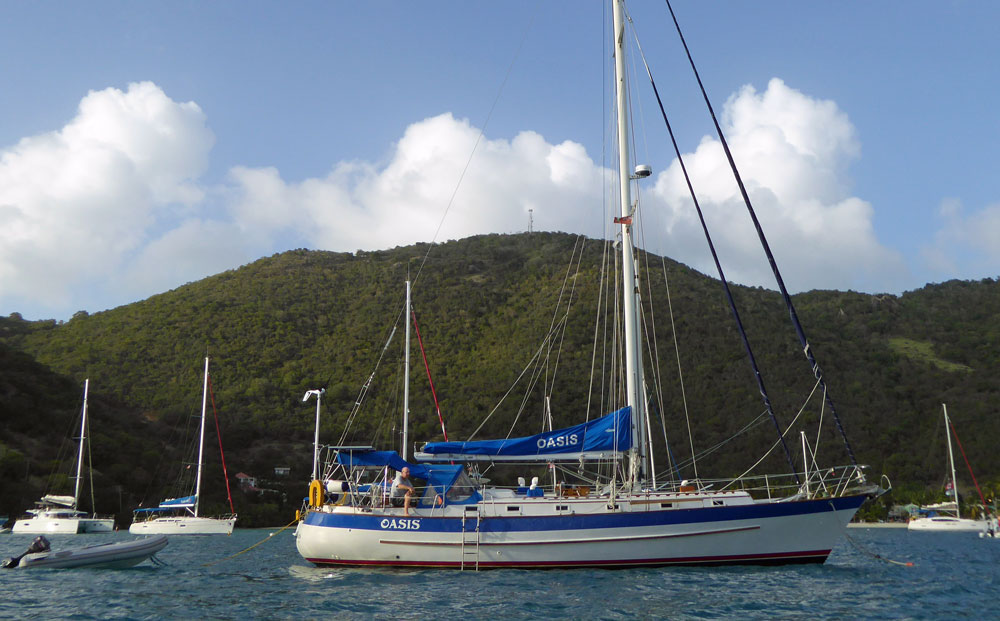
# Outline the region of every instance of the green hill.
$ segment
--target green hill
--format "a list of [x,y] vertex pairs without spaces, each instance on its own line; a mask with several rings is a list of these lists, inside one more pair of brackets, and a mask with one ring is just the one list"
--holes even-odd
[[[482,235],[443,244],[350,254],[299,250],[279,254],[126,306],[90,315],[80,312],[66,323],[0,318],[0,351],[4,365],[0,395],[2,510],[21,510],[39,491],[47,446],[66,437],[84,378],[90,377],[93,396],[109,405],[93,413],[95,467],[100,466],[103,488],[121,489],[111,506],[154,501],[168,478],[153,472],[180,463],[180,440],[170,440],[170,431],[200,410],[202,357],[212,357],[212,383],[230,469],[264,477],[276,466],[292,467],[291,480],[268,510],[290,512],[297,504],[310,469],[315,403],[301,403],[304,391],[324,386],[322,441],[337,443],[368,378],[379,364],[345,442],[399,446],[403,325],[389,346],[383,349],[401,309],[407,275],[416,276],[412,297],[427,358],[450,438],[467,438],[492,411],[478,437],[507,434],[516,418],[515,436],[538,431],[546,394],[557,426],[604,413],[599,399],[589,400],[590,392],[609,394],[608,370],[590,375],[604,243],[566,234]],[[938,489],[945,463],[941,402],[946,402],[981,484],[998,485],[1000,462],[991,440],[999,436],[1000,383],[995,374],[1000,353],[1000,290],[994,280],[937,284],[899,296],[815,290],[793,298],[857,457],[912,497]],[[658,400],[675,458],[690,456],[668,310],[672,306],[696,450],[703,451],[729,438],[762,412],[760,396],[719,283],[672,261],[643,255],[640,262],[651,277],[650,290],[643,292],[647,331],[655,331],[663,398]],[[777,292],[737,286],[733,290],[778,416],[785,425],[798,413],[815,383]],[[767,421],[699,463],[702,476],[738,475],[774,442],[774,427]],[[419,348],[413,339],[411,381],[411,438],[416,442],[441,436]],[[819,447],[823,462],[848,463],[839,438],[826,423]],[[799,421],[814,443],[817,418],[831,418],[814,396]],[[554,322],[567,328],[544,346],[542,340]],[[767,470],[787,471],[783,456],[774,456]],[[511,389],[537,351],[536,364]],[[225,490],[209,488],[213,498],[224,502]],[[667,464],[661,436],[657,465]],[[655,367],[651,359],[646,365],[651,386]],[[662,272],[670,279],[669,306]],[[797,430],[789,444],[799,447]]]

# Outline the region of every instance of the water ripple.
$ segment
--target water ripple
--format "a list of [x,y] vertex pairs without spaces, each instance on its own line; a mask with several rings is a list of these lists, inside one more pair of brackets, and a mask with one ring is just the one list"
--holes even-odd
[[[959,534],[911,533],[898,530],[851,530],[858,547],[843,543],[824,566],[684,568],[617,570],[516,570],[480,571],[315,568],[297,555],[292,534],[287,530],[246,554],[227,559],[261,539],[265,531],[237,530],[232,537],[174,537],[158,557],[167,564],[161,568],[148,563],[128,570],[53,570],[7,571],[0,573],[1,616],[54,619],[159,619],[168,618],[255,619],[421,619],[443,617],[482,619],[624,619],[647,618],[694,619],[926,619],[968,615],[980,618],[1000,617],[993,586],[1000,578],[1000,542]],[[51,538],[54,549],[132,538],[126,532],[117,534]],[[25,534],[0,537],[0,558],[22,553],[33,538]],[[905,568],[874,558],[873,554],[915,564]]]

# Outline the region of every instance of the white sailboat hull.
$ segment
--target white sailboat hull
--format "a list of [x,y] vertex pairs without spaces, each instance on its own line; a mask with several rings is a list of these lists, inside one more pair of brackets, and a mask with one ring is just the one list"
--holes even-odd
[[987,531],[989,524],[986,520],[976,520],[964,518],[959,518],[943,516],[938,516],[934,517],[928,517],[914,518],[909,521],[907,525],[907,530],[916,531],[957,532],[983,532]]
[[131,534],[142,535],[164,534],[169,535],[212,535],[217,534],[228,535],[232,533],[237,516],[221,518],[185,516],[162,516],[133,523],[128,530]]
[[328,511],[310,511],[296,529],[296,545],[301,556],[317,565],[372,565],[470,568],[529,567],[614,567],[683,564],[772,564],[824,562],[866,496],[780,503],[774,502],[756,503],[749,499],[716,507],[711,504],[717,497],[689,498],[705,508],[661,509],[661,502],[627,503],[619,499],[618,509],[608,509],[607,500],[542,499],[515,504],[481,503],[477,505],[448,507],[448,512],[419,510],[404,518],[400,510],[364,511],[350,507],[335,507]]
[[49,515],[44,513],[37,515],[17,520],[13,528],[13,534],[72,534],[97,533],[108,533],[114,531],[114,518],[106,518],[83,517],[60,515]]

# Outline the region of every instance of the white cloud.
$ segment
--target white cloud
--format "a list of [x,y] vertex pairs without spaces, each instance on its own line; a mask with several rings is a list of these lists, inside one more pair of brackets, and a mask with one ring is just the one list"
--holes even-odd
[[195,103],[174,103],[152,82],[131,83],[125,92],[112,88],[88,93],[81,101],[76,117],[60,130],[27,138],[0,152],[0,301],[6,307],[20,303],[51,308],[76,304],[81,282],[93,282],[98,289],[118,271],[123,261],[142,246],[152,226],[172,209],[201,201],[203,192],[192,182],[207,165],[207,154],[215,139],[205,125],[205,116]]
[[959,273],[966,274],[966,278],[983,277],[996,277],[1000,269],[1000,203],[990,204],[979,210],[967,214],[961,201],[955,198],[947,198],[942,201],[939,207],[940,228],[936,233],[932,242],[921,249],[923,259],[930,270],[939,277],[950,278]]
[[[906,273],[900,255],[880,245],[872,223],[874,211],[870,204],[850,194],[849,165],[861,152],[852,124],[833,102],[814,100],[786,86],[781,80],[772,79],[763,94],[748,85],[726,102],[722,124],[747,191],[789,289],[793,291],[820,288],[871,290],[902,279]],[[719,140],[705,136],[694,152],[683,156],[728,280],[774,288],[774,281]],[[665,230],[668,238],[658,250],[707,273],[716,274],[679,165],[676,161],[656,179],[655,187],[646,196],[644,211],[647,229]]]
[[[253,229],[250,234],[292,231],[313,247],[343,251],[392,247],[436,239],[440,241],[481,233],[523,231],[528,229],[528,209],[532,209],[537,227],[553,230],[578,230],[586,212],[600,207],[601,172],[579,144],[568,142],[552,146],[535,132],[523,132],[510,141],[482,139],[472,160],[468,161],[480,132],[464,120],[445,114],[410,125],[383,168],[363,163],[340,163],[324,178],[286,184],[275,169],[234,168],[230,177],[235,185],[232,212],[235,220]],[[594,235],[601,230],[599,221],[586,231]]]
[[[550,144],[537,132],[524,131],[509,140],[484,137],[468,121],[444,114],[412,124],[381,163],[336,161],[326,176],[288,183],[277,168],[232,167],[223,187],[208,190],[200,180],[214,139],[197,104],[175,102],[150,82],[87,94],[76,117],[60,131],[27,138],[0,153],[0,304],[10,312],[22,303],[50,309],[64,317],[81,308],[98,310],[156,293],[269,254],[300,246],[340,251],[380,248],[487,233],[526,231],[531,210],[536,230],[560,230],[601,237],[612,216],[603,214],[605,189],[614,176],[595,163],[579,143]],[[880,245],[873,229],[873,206],[851,194],[848,167],[861,151],[852,124],[833,102],[814,100],[773,79],[762,94],[747,86],[727,101],[722,120],[745,181],[790,289],[849,288],[872,290],[901,277],[901,257]],[[685,158],[731,281],[774,286],[735,184],[729,179],[728,166],[718,140],[707,137]],[[641,223],[648,248],[714,274],[677,162],[643,185]],[[99,292],[82,298],[81,291]]]
[[[596,165],[578,143],[549,144],[541,135],[526,130],[509,141],[482,139],[438,234],[437,229],[480,132],[466,121],[445,114],[410,125],[382,168],[362,163],[340,163],[324,178],[286,184],[275,169],[234,169],[235,200],[232,206],[235,220],[253,225],[255,233],[293,231],[313,247],[338,250],[383,248],[423,241],[453,239],[479,233],[526,231],[530,208],[538,230],[561,230],[600,236],[603,186],[614,177]],[[814,288],[872,289],[904,278],[902,257],[879,244],[872,223],[874,211],[870,204],[850,194],[849,163],[861,153],[853,126],[833,102],[812,99],[774,79],[762,94],[747,86],[725,103],[725,129],[745,182],[788,285],[793,291]],[[685,158],[723,259],[728,278],[745,284],[775,286],[718,140],[706,138]],[[643,192],[644,237],[651,249],[714,274],[701,230],[676,161]]]
[[192,218],[185,221],[144,246],[141,251],[122,271],[121,280],[128,291],[145,291],[149,295],[167,290],[187,282],[230,269],[250,258],[258,258],[252,256],[239,229],[230,223]]

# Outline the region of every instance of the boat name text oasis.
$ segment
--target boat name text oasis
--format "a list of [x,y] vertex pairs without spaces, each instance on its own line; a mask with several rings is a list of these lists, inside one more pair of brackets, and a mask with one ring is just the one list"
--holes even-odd
[[380,525],[381,529],[408,530],[420,530],[420,519],[387,519],[389,518],[381,520]]
[[547,439],[541,438],[537,440],[537,445],[539,449],[564,447],[567,446],[576,446],[579,442],[579,435],[574,433],[575,434],[564,435],[553,437]]

